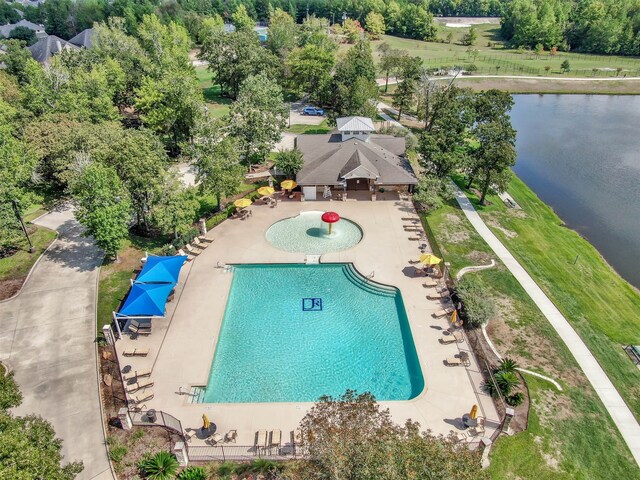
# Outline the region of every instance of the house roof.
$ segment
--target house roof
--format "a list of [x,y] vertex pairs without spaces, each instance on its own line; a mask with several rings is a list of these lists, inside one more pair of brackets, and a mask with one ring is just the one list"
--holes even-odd
[[22,19],[17,22],[13,24],[8,24],[0,26],[0,35],[4,36],[4,37],[8,38],[10,34],[15,28],[20,27],[25,27],[30,29],[36,32],[44,32],[44,26],[36,24],[27,20]]
[[90,28],[82,31],[68,41],[70,43],[79,47],[84,47],[88,49],[93,46],[94,28]]
[[371,119],[366,117],[350,116],[352,117],[341,117],[336,120],[338,131],[365,131],[372,132],[376,130]]
[[60,52],[64,49],[77,49],[78,47],[56,36],[50,35],[49,36],[42,38],[33,45],[28,48],[31,52],[33,58],[40,63],[47,63],[53,55]]
[[302,152],[304,159],[304,165],[295,178],[298,185],[338,185],[351,178],[360,178],[377,179],[377,184],[396,185],[418,184],[417,179],[406,158],[396,154],[381,145],[381,141],[388,145],[393,145],[393,150],[404,153],[405,138],[386,135],[371,135],[366,143],[354,138],[342,142],[340,133],[328,135],[301,135],[297,137],[297,148]]

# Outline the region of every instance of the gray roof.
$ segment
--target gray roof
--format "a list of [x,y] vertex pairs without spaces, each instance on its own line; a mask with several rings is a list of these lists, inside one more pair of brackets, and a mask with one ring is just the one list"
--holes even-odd
[[58,37],[51,35],[43,38],[28,48],[31,52],[33,58],[40,63],[47,63],[53,55],[60,52],[64,49],[79,49],[76,46]]
[[79,47],[84,47],[88,49],[93,46],[94,28],[90,28],[82,31],[68,41],[70,43]]
[[336,119],[337,129],[340,131],[361,131],[372,132],[376,130],[371,119],[366,117],[350,116],[352,117],[341,117]]
[[370,135],[369,141],[365,142],[354,138],[342,142],[340,133],[327,135],[299,135],[296,140],[297,148],[302,152],[304,159],[304,164],[296,177],[296,182],[301,185],[338,185],[351,178],[362,178],[377,179],[377,183],[381,185],[397,185],[418,184],[417,179],[407,159],[386,148],[382,144],[393,145],[393,151],[405,153],[405,139],[400,137],[394,137],[387,135]]
[[36,24],[27,20],[22,19],[17,22],[13,24],[8,24],[0,26],[0,34],[6,38],[8,38],[11,32],[17,27],[25,27],[30,29],[36,32],[44,32],[44,26]]

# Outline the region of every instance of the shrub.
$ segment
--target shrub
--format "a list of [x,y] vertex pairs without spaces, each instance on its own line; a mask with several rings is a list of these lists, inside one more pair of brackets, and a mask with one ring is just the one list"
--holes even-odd
[[117,444],[110,447],[109,450],[109,457],[114,463],[118,463],[122,461],[124,457],[128,452],[128,450],[126,446],[122,444]]
[[141,460],[138,467],[147,478],[153,480],[169,480],[174,478],[178,469],[179,465],[174,455],[170,454],[169,452],[161,451],[155,455]]
[[177,249],[171,244],[165,244],[165,245],[161,247],[158,253],[161,256],[172,256],[176,254],[177,253]]
[[467,66],[466,69],[467,72],[474,72],[478,71],[478,68],[476,64],[471,64]]
[[496,383],[501,393],[505,398],[510,395],[514,388],[518,387],[520,383],[517,375],[513,372],[508,372],[498,371],[494,376]]
[[524,400],[524,394],[521,392],[517,392],[505,398],[506,403],[511,406],[516,407],[522,404]]
[[177,477],[178,480],[207,480],[208,476],[203,467],[186,467]]
[[495,315],[495,304],[491,298],[489,298],[475,280],[468,279],[464,279],[457,285],[457,293],[464,307],[463,310],[468,325],[475,328],[480,327],[488,322],[490,318]]

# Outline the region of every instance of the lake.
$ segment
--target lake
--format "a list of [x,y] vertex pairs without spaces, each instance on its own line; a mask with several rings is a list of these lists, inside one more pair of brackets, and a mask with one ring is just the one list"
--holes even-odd
[[518,130],[516,174],[572,228],[589,240],[621,276],[640,289],[640,96],[554,95],[514,95],[515,103],[512,113],[513,126]]

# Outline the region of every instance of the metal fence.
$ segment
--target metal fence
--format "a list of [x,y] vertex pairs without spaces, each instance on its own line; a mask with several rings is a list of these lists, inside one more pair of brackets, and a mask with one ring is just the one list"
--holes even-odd
[[292,443],[281,446],[264,447],[236,445],[227,443],[215,445],[193,445],[186,443],[189,461],[205,462],[216,460],[233,460],[237,461],[244,460],[252,460],[259,458],[274,460],[287,460],[296,458],[300,458],[304,456],[304,450],[300,447]]
[[145,426],[160,426],[168,428],[177,432],[182,436],[184,435],[180,420],[173,416],[167,413],[150,409],[151,410],[130,412],[129,413],[131,420],[134,425]]

